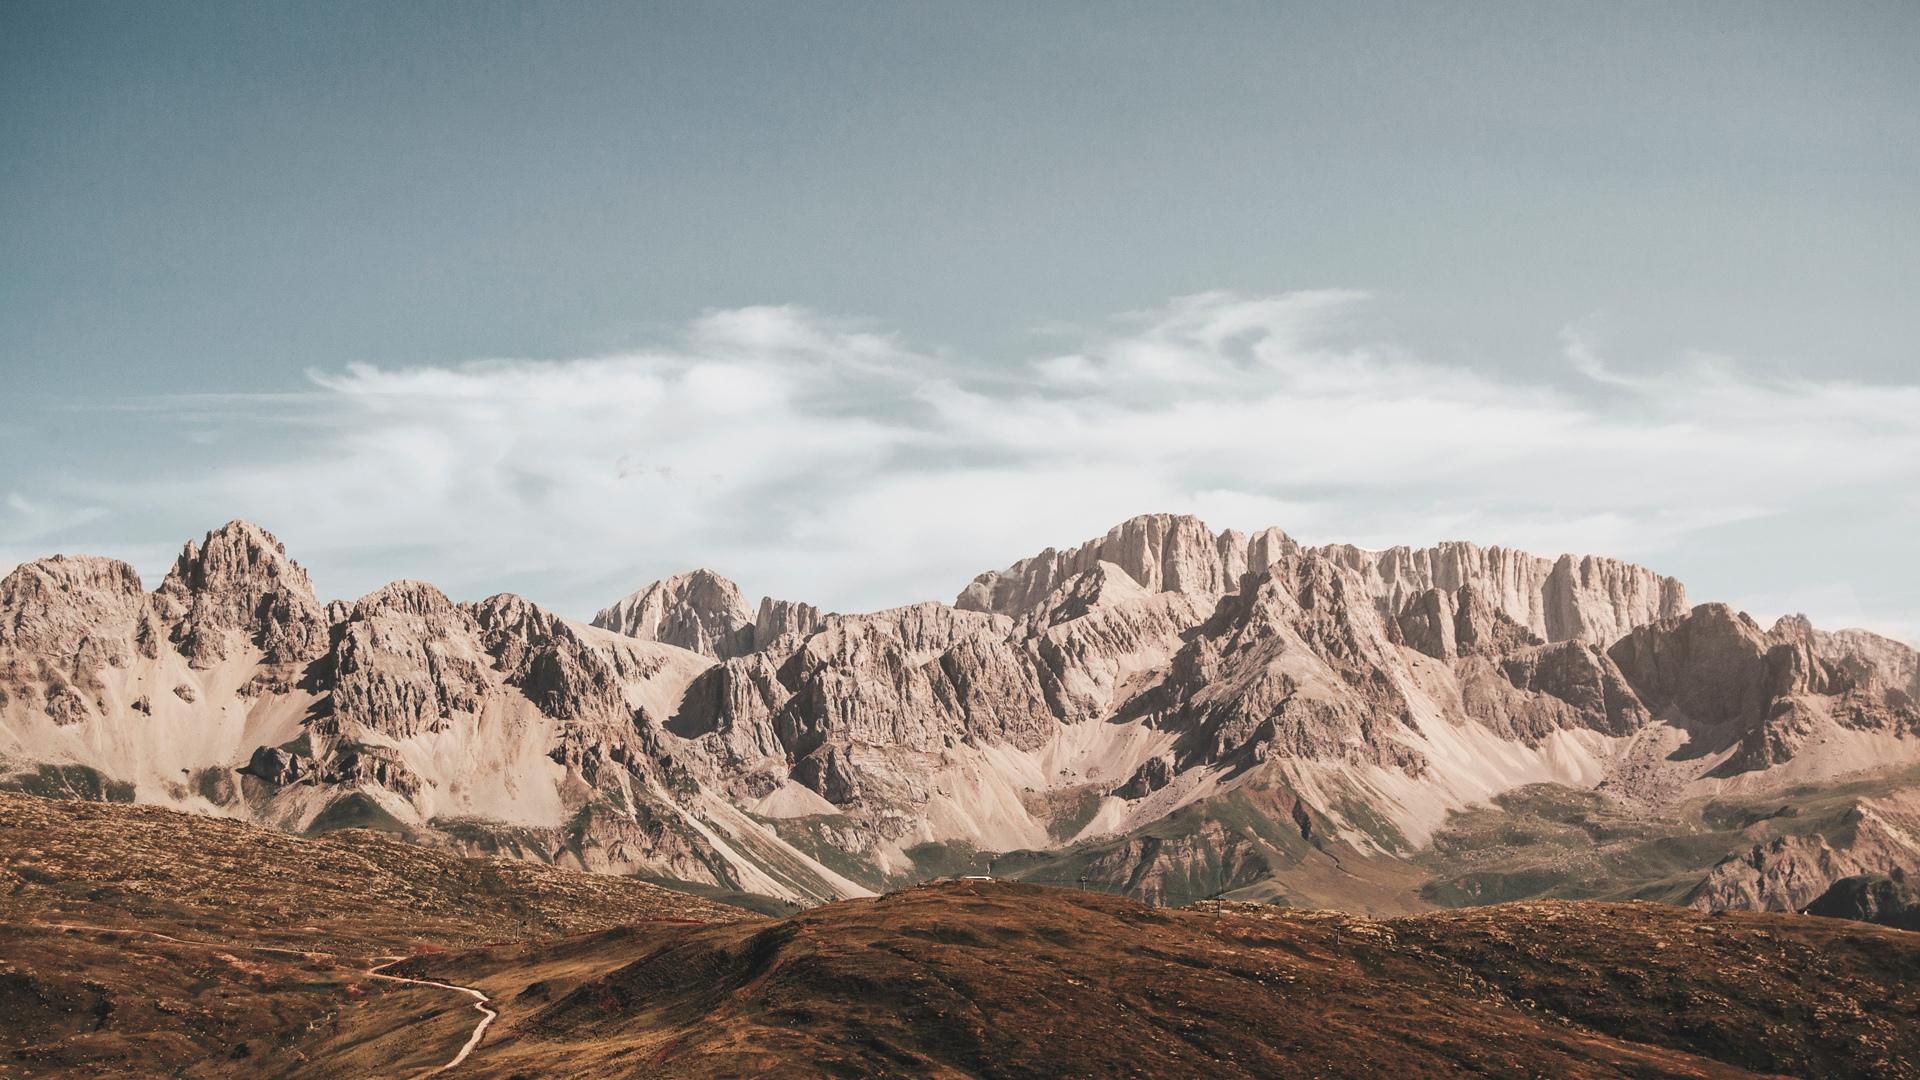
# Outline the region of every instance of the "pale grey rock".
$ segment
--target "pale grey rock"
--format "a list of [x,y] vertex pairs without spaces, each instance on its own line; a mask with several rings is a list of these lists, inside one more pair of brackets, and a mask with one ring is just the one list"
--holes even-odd
[[674,645],[705,655],[725,659],[752,651],[755,634],[755,614],[734,582],[705,568],[655,582],[594,615],[592,625],[631,637]]
[[[766,598],[753,611],[726,579],[701,571],[651,585],[582,626],[510,594],[458,605],[425,582],[397,582],[352,603],[316,604],[302,572],[263,531],[236,522],[191,545],[155,594],[111,560],[40,560],[0,580],[0,715],[23,760],[65,761],[71,746],[103,747],[102,775],[127,775],[141,754],[172,752],[171,733],[243,711],[288,743],[215,749],[207,761],[168,762],[159,793],[188,765],[255,777],[227,809],[299,827],[335,799],[370,799],[423,837],[617,873],[644,873],[808,900],[858,893],[809,851],[884,885],[914,874],[908,853],[926,842],[1051,852],[1087,829],[1100,886],[1184,898],[1202,867],[1210,887],[1236,888],[1287,872],[1300,844],[1351,843],[1358,829],[1381,837],[1376,855],[1414,850],[1451,808],[1542,778],[1639,792],[1638,769],[1710,782],[1791,763],[1822,776],[1899,757],[1920,728],[1913,709],[1920,669],[1910,648],[1859,632],[1825,633],[1792,618],[1767,631],[1722,606],[1684,611],[1678,584],[1631,564],[1449,544],[1430,549],[1303,548],[1278,530],[1214,533],[1193,518],[1148,514],[1068,551],[1049,551],[974,580],[954,607],[930,602],[853,616]],[[1788,904],[1831,872],[1887,872],[1905,856],[1824,838],[1843,858],[1783,852],[1702,885],[1714,904]],[[1154,837],[1163,816],[1225,795],[1279,826]],[[1920,826],[1883,806],[1886,824],[1859,831],[1877,845]]]
[[327,648],[327,618],[315,597],[307,573],[288,557],[282,544],[266,531],[246,521],[233,521],[207,534],[199,545],[187,544],[153,598],[158,608],[172,626],[171,639],[196,667],[207,667],[228,657],[236,643],[259,648],[267,664],[300,664],[314,659]]
[[1152,514],[1133,518],[1113,528],[1102,538],[1063,552],[1051,548],[1002,570],[979,575],[956,599],[956,608],[1012,615],[1025,615],[1068,580],[1102,562],[1116,566],[1148,591],[1176,591],[1213,599],[1237,587],[1240,574],[1247,569],[1247,551],[1235,542],[1224,543],[1196,518],[1186,515]]
[[1330,545],[1314,551],[1352,571],[1385,614],[1398,614],[1416,596],[1433,588],[1453,592],[1469,584],[1498,611],[1548,642],[1579,640],[1607,646],[1635,627],[1660,618],[1680,615],[1686,610],[1684,587],[1676,580],[1619,560],[1563,555],[1554,561],[1503,547],[1482,547],[1466,542],[1446,542],[1432,548],[1395,547],[1375,552],[1347,545]]
[[828,614],[813,605],[802,602],[776,600],[765,596],[761,601],[753,622],[753,646],[757,649],[775,648],[780,642],[812,635],[824,627]]
[[1437,659],[1450,660],[1465,655],[1497,655],[1542,643],[1536,635],[1490,604],[1475,585],[1467,583],[1452,591],[1432,588],[1415,595],[1398,614],[1391,629],[1404,644]]
[[1167,678],[1128,707],[1181,734],[1176,763],[1183,769],[1219,761],[1263,743],[1266,754],[1383,765],[1417,776],[1425,766],[1422,756],[1393,734],[1411,722],[1403,683],[1385,672],[1401,665],[1370,600],[1351,574],[1321,557],[1298,556],[1281,559],[1222,603],[1172,661]]
[[348,619],[336,627],[328,664],[331,680],[329,734],[336,734],[352,723],[397,739],[444,731],[457,715],[473,716],[480,708],[489,688],[477,623],[433,586],[417,581],[394,582],[356,602]]

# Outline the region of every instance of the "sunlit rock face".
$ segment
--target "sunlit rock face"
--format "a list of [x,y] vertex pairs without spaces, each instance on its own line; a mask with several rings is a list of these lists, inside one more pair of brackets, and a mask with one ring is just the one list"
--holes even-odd
[[[304,572],[265,530],[235,521],[188,545],[154,593],[123,562],[61,556],[22,565],[0,582],[0,767],[12,786],[105,792],[304,830],[375,826],[462,848],[811,902],[1010,858],[1021,873],[1175,902],[1220,893],[1418,906],[1385,868],[1418,857],[1455,814],[1529,785],[1562,784],[1663,814],[1694,792],[1812,783],[1920,759],[1920,665],[1908,647],[1858,631],[1824,632],[1792,617],[1767,630],[1721,604],[1686,609],[1680,584],[1630,563],[1449,543],[1426,549],[1304,548],[1279,530],[1215,533],[1193,517],[1147,514],[1073,548],[1046,551],[975,578],[956,599],[851,615],[766,597],[753,605],[735,584],[705,569],[651,583],[580,624],[512,594],[459,603],[425,582],[398,581],[352,602],[319,603]],[[1840,876],[1906,869],[1899,801],[1882,802],[1880,825],[1796,840],[1700,869],[1699,901],[1726,907],[1804,903]]]

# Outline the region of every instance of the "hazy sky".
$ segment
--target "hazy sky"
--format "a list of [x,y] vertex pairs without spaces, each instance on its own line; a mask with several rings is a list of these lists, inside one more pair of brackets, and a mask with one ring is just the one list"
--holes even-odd
[[508,588],[580,616],[654,577],[705,562],[762,591],[849,609],[953,595],[972,573],[1151,510],[1194,510],[1218,527],[1277,524],[1310,542],[1426,543],[1445,538],[1622,555],[1684,577],[1694,597],[1920,635],[1920,4],[712,4],[0,4],[0,565],[60,550],[121,555],[155,581],[174,546],[229,517],[248,516],[280,534],[327,595],[354,596],[396,576],[428,577],[465,599]]

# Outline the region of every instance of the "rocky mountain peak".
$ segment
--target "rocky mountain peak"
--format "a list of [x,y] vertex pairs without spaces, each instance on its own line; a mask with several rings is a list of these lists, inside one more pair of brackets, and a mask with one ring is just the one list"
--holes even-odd
[[[1104,561],[1117,567],[1148,591],[1180,592],[1215,598],[1238,587],[1239,576],[1247,570],[1247,540],[1233,533],[1217,536],[1194,516],[1161,513],[1136,516],[1112,528],[1103,537],[1063,552],[1052,548],[1003,569],[980,574],[961,592],[954,605],[962,609],[1018,616],[1028,614],[1068,580]],[[1270,537],[1262,540],[1263,552],[1276,544]]]
[[1824,718],[1831,717],[1846,727],[1904,733],[1920,728],[1920,712],[1906,689],[1896,684],[1907,676],[1901,665],[1903,647],[1853,631],[1846,636],[1821,633],[1803,619],[1784,620],[1768,633],[1749,616],[1722,603],[1701,604],[1684,616],[1659,620],[1634,630],[1607,651],[1647,706],[1705,730],[1708,750],[1737,748],[1724,767],[1726,773],[1764,768],[1789,760]]
[[351,617],[363,619],[382,613],[390,613],[422,616],[449,615],[454,606],[447,596],[436,587],[423,581],[404,579],[388,584],[356,601],[351,607]]
[[764,650],[788,635],[807,636],[823,628],[829,615],[814,605],[795,601],[776,600],[770,597],[763,597],[753,623],[753,648]]
[[509,684],[519,687],[536,706],[548,716],[569,721],[617,721],[629,715],[621,703],[616,666],[620,654],[604,655],[585,640],[576,625],[515,594],[500,594],[464,608],[481,628],[480,643]]
[[99,557],[55,556],[21,564],[0,580],[0,647],[27,649],[64,656],[71,654],[81,640],[104,626],[127,625],[140,613],[146,597],[135,569],[122,561]]
[[1720,602],[1697,605],[1685,616],[1660,620],[1638,628],[1610,648],[1608,653],[1644,700],[1657,710],[1663,706],[1676,708],[1693,722],[1716,725],[1734,721],[1756,722],[1766,716],[1772,694],[1767,669],[1768,637],[1750,617]]
[[754,646],[756,616],[735,583],[708,569],[698,569],[652,583],[593,616],[592,625],[631,637],[662,642],[721,659],[747,654]]
[[0,706],[12,696],[35,703],[57,725],[79,724],[100,709],[101,675],[109,669],[128,668],[138,655],[155,656],[164,636],[136,572],[126,563],[106,558],[56,556],[19,565],[0,582]]
[[1340,543],[1312,550],[1353,572],[1374,600],[1384,617],[1394,618],[1427,589],[1456,590],[1471,583],[1494,608],[1545,641],[1581,641],[1606,646],[1636,627],[1660,618],[1680,616],[1686,612],[1684,587],[1676,580],[1622,560],[1564,555],[1551,560],[1506,547],[1485,547],[1462,541],[1447,541],[1430,548],[1394,547],[1375,551]]
[[325,615],[306,572],[288,556],[283,545],[264,529],[240,519],[207,533],[200,544],[187,543],[154,597],[174,623],[173,640],[196,666],[209,666],[228,656],[231,637],[261,648],[269,664],[309,660],[324,650],[327,640]]
[[1138,584],[1134,578],[1116,564],[1100,560],[1090,568],[1070,578],[1038,605],[1035,611],[1036,622],[1043,627],[1057,625],[1084,617],[1096,607],[1112,606],[1151,595],[1150,591]]
[[402,580],[388,584],[353,603],[349,616],[333,629],[329,661],[335,732],[352,723],[397,739],[445,730],[455,717],[477,713],[486,692],[485,655],[478,643],[479,630],[471,615],[453,605],[437,588],[422,582]]
[[1828,664],[1848,686],[1892,699],[1890,704],[1920,704],[1920,652],[1900,642],[1863,629],[1817,630],[1803,613],[1780,617],[1768,635],[1779,641],[1798,644]]
[[304,570],[287,555],[284,545],[263,528],[238,518],[208,532],[198,544],[187,542],[162,586],[163,591],[173,588],[189,591],[228,590],[272,583],[283,589],[313,597],[312,585]]

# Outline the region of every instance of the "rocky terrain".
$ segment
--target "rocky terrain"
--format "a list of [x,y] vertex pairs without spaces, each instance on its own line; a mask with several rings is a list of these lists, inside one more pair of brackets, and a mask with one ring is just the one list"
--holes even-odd
[[311,834],[368,827],[450,850],[651,879],[776,910],[873,893],[960,870],[1110,891],[1165,905],[1223,896],[1382,914],[1533,895],[1654,896],[1702,908],[1799,910],[1849,878],[1920,871],[1912,767],[1920,761],[1920,667],[1911,648],[1861,631],[1823,632],[1794,617],[1767,628],[1721,604],[1688,605],[1682,585],[1647,569],[1595,556],[1549,558],[1462,543],[1381,551],[1300,545],[1278,530],[1215,533],[1193,518],[1149,514],[1068,550],[1048,550],[968,583],[955,600],[852,615],[746,594],[718,574],[699,570],[647,586],[581,625],[510,594],[458,604],[424,582],[396,582],[356,601],[323,603],[277,539],[237,521],[188,546],[152,593],[125,563],[64,556],[23,564],[0,582],[0,778],[30,792],[164,805]]

